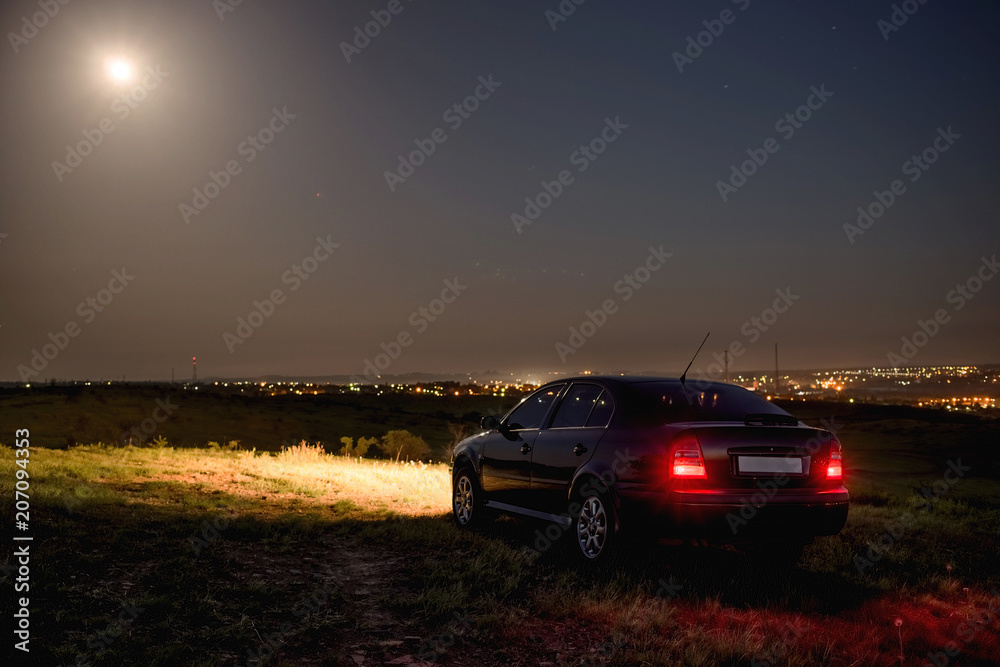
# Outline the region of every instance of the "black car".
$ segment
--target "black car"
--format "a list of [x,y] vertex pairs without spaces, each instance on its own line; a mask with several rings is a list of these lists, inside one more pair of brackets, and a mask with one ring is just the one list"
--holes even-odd
[[549,382],[530,395],[502,418],[486,417],[481,422],[485,431],[457,443],[452,458],[453,510],[459,527],[474,528],[498,512],[547,520],[574,536],[582,557],[593,563],[607,559],[622,537],[651,537],[668,543],[733,544],[746,551],[795,562],[814,537],[838,534],[847,520],[849,493],[844,486],[840,441],[830,431],[808,426],[759,395],[732,384],[650,377],[585,377]]

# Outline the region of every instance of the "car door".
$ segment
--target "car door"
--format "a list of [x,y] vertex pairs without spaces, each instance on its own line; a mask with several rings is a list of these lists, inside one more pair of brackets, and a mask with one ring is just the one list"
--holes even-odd
[[482,480],[484,490],[492,501],[525,507],[529,506],[531,452],[540,429],[545,423],[553,404],[566,385],[560,384],[541,388],[524,400],[501,421],[501,428],[490,433],[484,445],[482,460]]
[[578,468],[590,460],[600,440],[604,435],[614,409],[614,403],[610,393],[594,383],[574,383],[561,399],[549,426],[539,432],[535,439],[531,462],[531,494],[538,504],[537,509],[554,514],[565,512],[569,488]]

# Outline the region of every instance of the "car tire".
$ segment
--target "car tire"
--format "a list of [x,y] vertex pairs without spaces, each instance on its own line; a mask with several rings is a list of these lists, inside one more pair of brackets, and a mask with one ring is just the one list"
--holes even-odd
[[465,467],[457,472],[453,480],[453,514],[457,524],[461,528],[473,530],[481,527],[488,520],[488,514],[483,504],[483,493],[476,477],[471,468]]
[[617,525],[614,507],[610,496],[605,489],[593,488],[575,497],[572,515],[573,517],[572,533],[575,539],[577,556],[586,564],[600,566],[612,561],[617,551]]

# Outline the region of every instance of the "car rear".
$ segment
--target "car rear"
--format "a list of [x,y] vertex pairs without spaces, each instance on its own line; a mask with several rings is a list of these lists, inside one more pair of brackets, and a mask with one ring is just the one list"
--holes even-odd
[[847,520],[849,493],[843,485],[843,462],[840,442],[832,432],[807,426],[757,395],[735,386],[712,383],[686,390],[680,383],[659,382],[643,388],[639,403],[647,423],[634,431],[643,439],[642,456],[618,484],[623,528],[631,532],[652,532],[666,538],[687,538],[726,543],[757,542],[765,540],[804,540],[839,533]]

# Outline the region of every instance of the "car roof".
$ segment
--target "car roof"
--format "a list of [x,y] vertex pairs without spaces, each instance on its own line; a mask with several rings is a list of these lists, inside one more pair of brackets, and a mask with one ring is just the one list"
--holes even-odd
[[[555,379],[541,385],[540,388],[557,384],[592,382],[602,383],[626,391],[643,384],[654,383],[666,383],[677,384],[681,382],[679,378],[666,376],[638,375],[581,375]],[[739,385],[719,381],[705,380],[698,378],[687,378],[688,386],[698,389],[704,389],[714,386],[732,387],[747,390]]]
[[561,383],[594,381],[608,383],[617,383],[625,385],[631,385],[652,382],[663,382],[680,383],[679,378],[673,377],[639,375],[582,375],[550,380],[541,386]]

